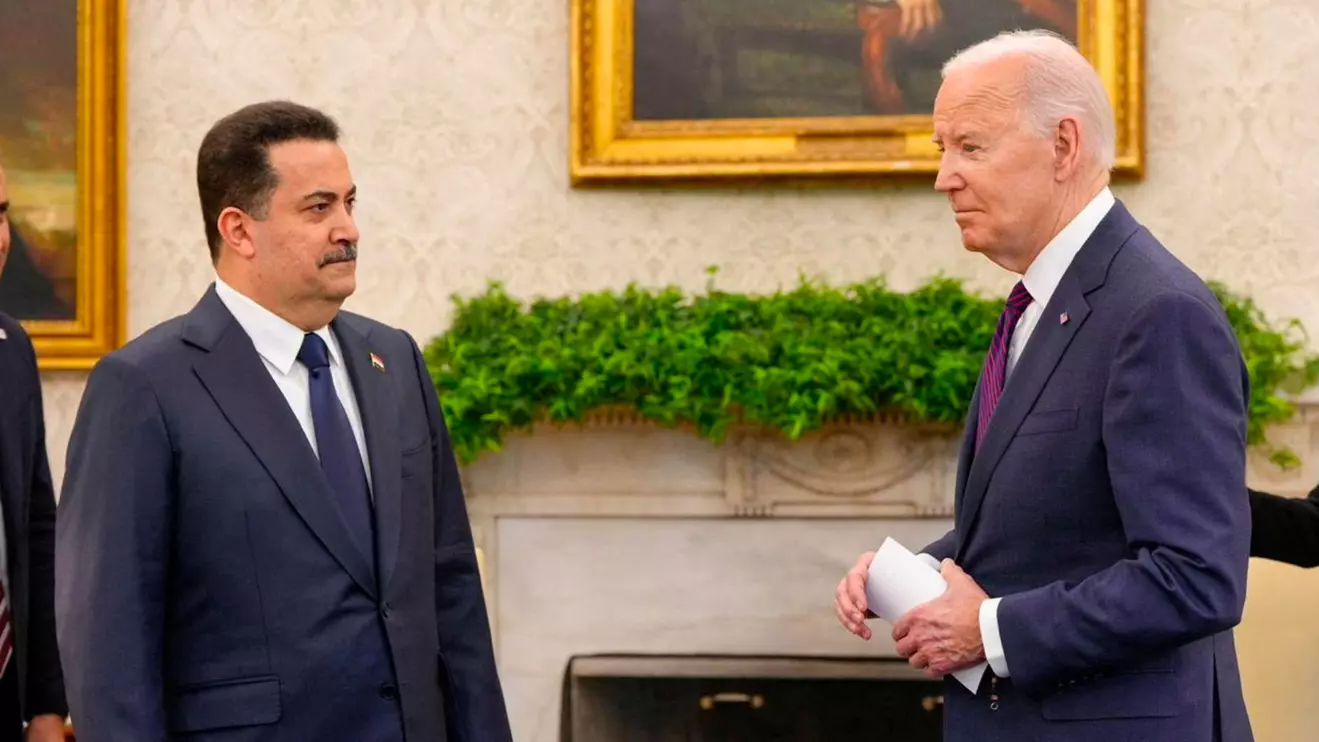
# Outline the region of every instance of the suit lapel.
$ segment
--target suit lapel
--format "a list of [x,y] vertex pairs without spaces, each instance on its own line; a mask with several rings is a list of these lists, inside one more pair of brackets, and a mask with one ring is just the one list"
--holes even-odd
[[240,328],[211,289],[190,315],[184,339],[210,352],[194,366],[194,371],[228,420],[256,456],[299,515],[327,549],[362,588],[374,598],[376,594],[373,571],[360,550],[355,545],[340,514],[319,463],[299,423],[264,366],[250,339]]
[[[979,451],[974,455],[967,477],[963,503],[957,519],[960,533],[968,534],[988,486],[991,475],[1070,343],[1089,315],[1090,308],[1078,286],[1073,274],[1066,274],[1042,314],[1021,356],[1009,377],[998,405],[991,419]],[[1069,320],[1063,324],[1056,319],[1065,311]]]
[[357,330],[349,320],[341,316],[331,325],[342,348],[362,419],[365,441],[371,468],[371,477],[377,535],[377,558],[382,589],[387,585],[396,561],[401,523],[401,497],[402,485],[401,458],[397,438],[397,404],[384,363],[378,369],[372,362],[372,350],[367,336]]

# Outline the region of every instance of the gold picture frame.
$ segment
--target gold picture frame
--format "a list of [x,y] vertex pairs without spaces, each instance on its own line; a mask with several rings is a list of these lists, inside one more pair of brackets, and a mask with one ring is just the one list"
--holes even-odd
[[[637,23],[635,8],[640,0],[572,0],[570,79],[570,177],[574,187],[594,184],[749,179],[834,179],[889,180],[912,175],[928,178],[938,170],[938,151],[932,143],[932,122],[929,113],[776,117],[668,118],[635,119],[636,29],[658,27],[653,23]],[[1097,68],[1113,101],[1117,123],[1116,177],[1143,178],[1145,163],[1143,88],[1143,0],[1066,0],[1074,5],[1077,47]],[[673,50],[674,64],[683,65],[683,50]],[[880,7],[890,0],[852,0]],[[722,0],[698,0],[708,5]]]
[[[41,370],[83,370],[91,368],[100,357],[120,346],[125,337],[125,88],[126,0],[77,0],[75,16],[71,9],[29,8],[51,14],[34,20],[29,33],[47,33],[75,51],[76,59],[60,61],[76,70],[76,91],[61,91],[71,110],[76,97],[76,120],[58,115],[52,117],[50,138],[55,141],[73,140],[75,172],[38,173],[30,178],[67,176],[75,185],[52,190],[52,201],[67,199],[72,212],[73,236],[68,236],[67,226],[61,226],[64,252],[60,262],[72,275],[57,276],[64,311],[58,316],[25,313],[5,306],[21,323],[32,338]],[[23,173],[9,173],[15,234],[32,225],[23,223],[24,209],[56,209],[31,195],[44,192],[34,186],[24,188]],[[5,277],[13,280],[14,256],[12,247]],[[71,34],[76,32],[76,47],[71,42]]]

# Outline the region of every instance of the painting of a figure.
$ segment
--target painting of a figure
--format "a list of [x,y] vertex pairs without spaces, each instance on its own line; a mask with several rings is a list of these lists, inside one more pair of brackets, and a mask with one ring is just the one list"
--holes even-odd
[[930,114],[942,64],[957,51],[1005,30],[1043,28],[1077,41],[1077,0],[635,0],[633,120],[642,121],[909,115]]
[[0,310],[23,320],[71,320],[77,316],[78,278],[78,179],[77,168],[78,94],[78,0],[0,0],[0,162],[6,170],[12,221],[12,246],[5,270],[0,276]]

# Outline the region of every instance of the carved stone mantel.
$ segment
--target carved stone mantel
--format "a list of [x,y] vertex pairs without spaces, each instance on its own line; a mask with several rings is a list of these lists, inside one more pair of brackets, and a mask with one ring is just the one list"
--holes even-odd
[[510,436],[500,453],[486,455],[463,471],[472,514],[701,517],[937,517],[952,514],[951,480],[958,432],[948,427],[909,424],[895,417],[840,421],[793,442],[778,434],[749,427],[735,428],[720,445],[700,438],[686,428],[664,428],[628,414],[613,413],[590,418],[585,424],[568,426],[537,425],[530,433]]
[[736,428],[721,445],[702,439],[689,429],[661,427],[628,413],[610,412],[594,416],[581,425],[559,426],[544,424],[507,438],[500,452],[483,456],[464,470],[463,476],[491,614],[497,616],[498,598],[497,521],[503,517],[677,518],[951,518],[958,432],[950,427],[911,424],[891,417],[839,421],[792,442],[779,434],[750,427]]
[[605,413],[576,426],[543,425],[507,438],[502,451],[481,457],[463,473],[503,683],[518,740],[554,741],[561,677],[569,657],[587,652],[708,653],[815,656],[892,655],[887,641],[859,642],[838,627],[829,608],[832,587],[860,550],[877,546],[887,534],[918,547],[947,531],[951,518],[958,429],[911,424],[896,418],[838,421],[797,441],[750,427],[737,428],[719,445],[688,430],[664,428],[624,413]]

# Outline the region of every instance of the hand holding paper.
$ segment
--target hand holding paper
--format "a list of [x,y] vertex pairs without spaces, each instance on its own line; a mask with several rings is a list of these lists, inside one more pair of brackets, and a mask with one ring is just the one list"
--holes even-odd
[[[867,605],[874,614],[891,624],[895,624],[912,609],[942,596],[948,588],[948,584],[938,571],[934,570],[925,562],[893,539],[887,537],[870,564],[866,588]],[[950,673],[973,693],[977,690],[987,665],[982,662],[977,665]]]

